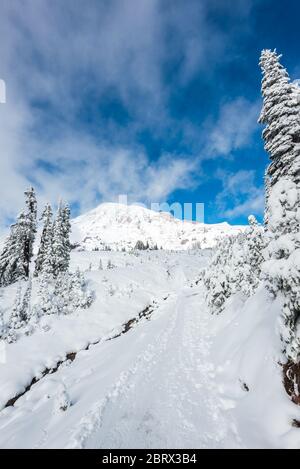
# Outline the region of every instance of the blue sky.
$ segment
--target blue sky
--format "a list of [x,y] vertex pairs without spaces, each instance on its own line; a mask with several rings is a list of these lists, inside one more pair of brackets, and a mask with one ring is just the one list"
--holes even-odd
[[7,88],[7,103],[0,106],[0,223],[5,223],[22,207],[22,191],[30,182],[36,186],[42,204],[48,200],[55,204],[60,196],[70,201],[74,214],[83,212],[104,201],[116,201],[118,194],[128,194],[129,202],[205,202],[205,221],[211,223],[227,220],[231,223],[246,223],[248,214],[253,213],[260,217],[263,212],[263,173],[268,160],[261,139],[261,129],[257,122],[261,104],[258,61],[261,48],[275,48],[284,55],[282,61],[293,79],[300,77],[299,42],[300,3],[296,1],[258,0],[88,0],[0,0],[0,78],[5,80]]

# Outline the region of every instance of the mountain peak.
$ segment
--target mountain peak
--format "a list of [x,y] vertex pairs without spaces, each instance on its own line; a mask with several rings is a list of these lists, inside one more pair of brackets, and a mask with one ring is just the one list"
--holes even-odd
[[100,250],[104,249],[119,250],[123,249],[128,250],[133,249],[139,240],[151,247],[157,246],[167,250],[186,250],[195,247],[209,248],[214,246],[220,238],[238,233],[245,228],[241,226],[231,226],[227,222],[211,225],[189,221],[183,221],[166,212],[157,212],[138,205],[126,205],[115,203],[103,203],[94,209],[72,220],[72,242],[80,248],[87,250]]

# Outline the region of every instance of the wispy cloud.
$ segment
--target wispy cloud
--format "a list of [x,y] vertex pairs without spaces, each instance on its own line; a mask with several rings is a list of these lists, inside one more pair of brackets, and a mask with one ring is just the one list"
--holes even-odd
[[219,171],[217,176],[221,181],[223,186],[222,190],[217,196],[216,203],[219,213],[226,218],[231,219],[238,217],[242,215],[247,216],[251,214],[258,215],[262,215],[264,204],[264,188],[256,183],[255,178],[255,171],[253,170],[248,171],[244,170],[241,170],[234,173]]
[[[231,42],[230,32],[224,33],[209,18],[211,11],[218,5],[216,1],[191,2],[150,0],[89,0],[84,3],[78,0],[53,1],[39,0],[2,0],[0,20],[0,75],[7,83],[7,105],[0,105],[0,223],[8,216],[13,215],[22,202],[22,190],[31,180],[38,186],[41,199],[55,201],[60,194],[84,210],[103,200],[111,199],[119,193],[126,192],[136,200],[142,200],[150,197],[165,198],[176,189],[194,187],[200,160],[208,156],[205,151],[200,154],[201,128],[183,116],[177,121],[170,111],[169,100],[174,89],[187,86],[201,70],[212,69]],[[224,108],[216,127],[210,138],[215,153],[223,154],[244,144],[250,134],[252,122],[250,116],[240,131],[234,130],[234,112],[241,115],[249,103],[241,101]],[[197,145],[197,154],[186,156],[180,151],[171,154],[164,152],[154,161],[149,158],[138,137],[146,129],[157,137],[183,139],[187,148]],[[122,125],[118,123],[118,109],[108,116],[102,110],[108,97],[125,111],[126,118]],[[228,14],[235,14],[245,19],[249,13],[247,1],[239,0],[233,13],[229,3],[222,6]],[[171,85],[166,78],[166,70],[173,70]]]
[[259,114],[259,103],[253,103],[242,97],[239,97],[232,101],[226,103],[221,107],[218,119],[209,135],[206,150],[209,155],[216,156],[229,156],[234,151],[241,148],[250,143],[252,137],[257,127],[257,118]]

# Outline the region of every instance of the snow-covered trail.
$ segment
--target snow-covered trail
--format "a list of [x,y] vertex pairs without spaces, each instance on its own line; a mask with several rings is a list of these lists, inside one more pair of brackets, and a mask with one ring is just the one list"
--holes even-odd
[[[185,285],[160,302],[150,321],[145,320],[132,330],[118,338],[95,346],[88,351],[79,353],[75,362],[46,377],[17,402],[15,408],[6,409],[0,416],[1,447],[21,447],[114,448],[140,447],[145,448],[191,448],[238,447],[234,423],[224,409],[214,379],[214,367],[210,359],[210,336],[207,326],[209,316],[206,310],[201,286],[190,288]],[[53,413],[56,396],[62,386],[67,390],[73,405],[65,412],[58,414]],[[26,427],[31,430],[24,434]]]
[[164,315],[152,323],[157,332],[149,329],[145,348],[129,371],[128,377],[113,398],[107,400],[98,423],[82,443],[84,448],[129,448],[133,447],[150,448],[204,448],[237,446],[233,423],[223,416],[224,411],[214,381],[214,367],[209,361],[210,338],[207,330],[206,317],[200,289],[185,289],[177,295],[173,296],[165,307]]
[[[33,376],[38,375],[41,379],[16,401],[14,407],[8,407],[0,412],[0,448],[242,448],[300,448],[299,429],[292,425],[295,420],[300,421],[300,408],[292,403],[285,392],[282,382],[282,370],[278,363],[280,359],[280,338],[277,333],[277,319],[280,314],[280,302],[271,301],[266,290],[262,287],[248,300],[239,295],[234,296],[220,316],[212,315],[207,309],[204,290],[199,277],[210,257],[201,253],[184,254],[159,252],[137,256],[115,253],[113,259],[116,269],[100,271],[94,269],[88,273],[98,296],[92,309],[61,317],[46,317],[49,329],[38,328],[34,333],[8,346],[6,362],[1,365],[0,388],[0,404],[20,393]],[[85,270],[92,261],[94,266],[99,262],[98,253],[73,253],[73,263]],[[42,376],[40,370],[52,367],[60,361],[64,362],[55,373]],[[71,404],[65,411],[58,411],[58,404],[67,395]],[[64,361],[69,351],[77,352],[74,362]],[[131,330],[121,326],[136,317]],[[150,304],[151,315],[143,316],[142,311],[149,311]],[[115,295],[109,294],[110,286],[114,287]],[[96,343],[86,350],[87,343]]]

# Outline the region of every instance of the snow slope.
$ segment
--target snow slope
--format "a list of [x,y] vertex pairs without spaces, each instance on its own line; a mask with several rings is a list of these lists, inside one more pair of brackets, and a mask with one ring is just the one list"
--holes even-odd
[[[246,301],[240,296],[234,296],[220,316],[212,316],[207,309],[199,273],[210,260],[204,251],[169,253],[160,251],[141,254],[80,252],[71,254],[73,266],[87,267],[92,261],[92,270],[88,274],[91,282],[100,286],[106,276],[119,289],[113,296],[107,295],[102,287],[97,290],[98,300],[84,331],[74,327],[87,312],[83,311],[73,318],[66,342],[60,341],[60,349],[52,348],[46,352],[42,347],[40,357],[33,353],[49,335],[62,328],[61,338],[67,329],[63,322],[72,318],[54,318],[51,330],[32,334],[22,346],[24,374],[7,372],[15,358],[16,344],[7,346],[7,361],[0,366],[0,395],[8,382],[15,384],[10,389],[23,389],[38,361],[60,359],[69,348],[86,345],[87,329],[91,329],[90,338],[102,337],[103,341],[78,353],[74,361],[65,363],[58,371],[43,378],[18,400],[13,407],[8,407],[0,412],[0,448],[128,448],[132,447],[155,448],[300,448],[300,430],[292,426],[293,419],[300,419],[300,409],[290,402],[283,388],[281,369],[277,362],[281,359],[277,326],[280,304],[270,300],[263,288]],[[113,330],[119,331],[121,324],[150,302],[154,302],[153,314],[147,319],[143,318],[131,330],[114,339]],[[109,257],[117,267],[109,271],[96,271],[99,256],[104,256],[104,263]],[[70,405],[65,411],[58,410],[58,405],[67,394]],[[128,284],[135,282],[136,288],[128,295]]]
[[167,213],[153,211],[140,206],[105,203],[72,221],[72,240],[86,250],[102,249],[107,246],[114,250],[125,248],[126,250],[134,248],[137,241],[142,240],[144,244],[149,243],[150,247],[156,246],[169,250],[183,250],[188,249],[199,243],[203,249],[214,246],[219,238],[240,232],[245,227],[239,226],[231,226],[227,223],[211,225],[180,220]]

